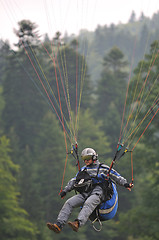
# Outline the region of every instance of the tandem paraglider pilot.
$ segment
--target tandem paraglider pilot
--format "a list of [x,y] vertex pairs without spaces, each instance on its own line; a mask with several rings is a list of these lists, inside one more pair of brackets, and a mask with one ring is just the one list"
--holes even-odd
[[[57,220],[53,223],[47,223],[48,228],[56,233],[60,233],[66,223],[76,232],[77,232],[79,228],[83,226],[89,218],[93,222],[97,220],[102,221],[112,219],[115,215],[117,210],[118,204],[118,194],[116,188],[116,184],[124,187],[130,190],[133,185],[130,183],[116,171],[113,168],[109,171],[109,166],[99,163],[98,156],[95,150],[91,148],[86,148],[81,152],[81,157],[85,164],[80,170],[75,177],[70,180],[67,185],[64,189],[60,194],[61,198],[65,197],[67,193],[73,190],[78,193],[66,201],[58,215]],[[79,207],[80,207],[80,211],[77,217],[74,221],[68,221],[70,215],[73,209]],[[110,173],[108,177],[108,172]]]

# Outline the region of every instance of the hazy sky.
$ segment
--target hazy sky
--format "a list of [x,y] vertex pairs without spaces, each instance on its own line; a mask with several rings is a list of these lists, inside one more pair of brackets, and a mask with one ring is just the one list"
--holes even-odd
[[17,42],[16,38],[13,32],[13,28],[17,28],[17,22],[23,19],[28,19],[37,24],[40,35],[47,33],[52,37],[57,30],[63,33],[67,32],[69,34],[73,33],[77,34],[80,29],[94,30],[98,24],[102,25],[114,23],[116,24],[120,22],[125,23],[128,21],[133,10],[134,10],[138,19],[142,11],[144,15],[150,17],[159,10],[159,0],[92,0],[0,0],[0,38],[4,39],[9,39],[10,43]]

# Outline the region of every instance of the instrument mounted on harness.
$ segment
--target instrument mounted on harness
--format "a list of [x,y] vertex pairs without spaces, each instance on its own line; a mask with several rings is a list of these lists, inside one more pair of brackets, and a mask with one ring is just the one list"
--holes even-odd
[[92,190],[92,185],[93,183],[91,178],[86,169],[82,170],[84,171],[81,171],[77,174],[74,186],[74,190],[80,193],[88,192]]

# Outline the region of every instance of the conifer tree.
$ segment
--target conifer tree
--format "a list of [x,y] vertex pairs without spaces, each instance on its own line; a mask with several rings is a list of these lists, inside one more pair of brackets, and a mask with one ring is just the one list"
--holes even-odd
[[17,183],[16,179],[16,175],[19,170],[19,166],[14,164],[10,158],[9,154],[11,150],[9,144],[9,140],[4,136],[0,138],[0,238],[1,240],[14,239],[19,239],[23,240],[36,239],[36,229],[34,225],[28,220],[28,215],[26,211],[20,207],[19,201],[19,197],[20,193],[18,191]]
[[121,50],[114,46],[110,51],[104,58],[103,64],[104,68],[101,74],[101,77],[98,83],[97,89],[97,93],[96,116],[100,117],[104,123],[102,128],[107,136],[109,137],[113,150],[116,145],[118,141],[122,116],[122,113],[124,105],[125,94],[127,85],[126,80],[128,75],[126,67],[127,63],[125,59],[124,55]]
[[[119,228],[125,239],[148,239],[157,240],[159,236],[158,225],[158,216],[159,212],[158,203],[159,192],[157,187],[159,183],[159,174],[158,167],[159,169],[158,158],[158,139],[159,127],[158,114],[157,114],[137,145],[133,154],[134,161],[135,183],[136,181],[134,196],[135,201],[132,201],[132,208],[126,213],[120,215],[120,224]],[[137,88],[134,103],[138,97],[138,99],[136,108],[133,114],[133,120],[137,113],[139,113],[137,117],[136,124],[141,121],[153,104],[155,99],[158,99],[159,86],[158,81],[158,64],[159,60],[157,52],[159,48],[158,41],[156,41],[151,44],[150,53],[146,55],[144,61],[140,61],[134,72],[134,76],[131,81],[130,88],[132,91],[132,95],[130,94],[129,104],[132,103],[132,96],[134,93],[134,89]],[[157,102],[150,113],[140,127],[139,131],[137,132],[136,137],[132,143],[132,146],[138,139],[145,129],[147,125],[154,115],[158,108]],[[129,225],[129,232],[124,236],[127,230],[126,230]],[[140,94],[141,89],[145,90]],[[142,105],[142,111],[139,110]],[[152,63],[154,63],[152,68]]]
[[[61,101],[61,107],[65,117],[68,119],[69,111],[76,113],[80,103],[81,108],[88,108],[91,104],[91,96],[92,92],[91,91],[90,78],[88,74],[88,70],[87,63],[84,56],[78,53],[77,47],[79,43],[75,40],[69,45],[59,47],[58,53],[56,53],[57,57],[55,61],[50,59],[48,70],[49,76],[49,82],[53,91],[50,95],[54,102],[57,108],[59,115],[61,114],[60,105]],[[53,97],[53,94],[56,96],[56,102]],[[82,102],[81,100],[82,97]]]
[[[39,119],[41,119],[46,110],[46,104],[40,93],[37,88],[37,84],[38,78],[36,73],[29,59],[31,55],[31,48],[28,47],[27,51],[29,55],[29,57],[25,53],[25,49],[18,49],[18,51],[12,51],[6,61],[4,74],[3,89],[3,94],[5,102],[5,108],[2,116],[4,124],[4,128],[7,135],[10,136],[11,127],[13,128],[17,137],[21,149],[25,149],[27,144],[32,150],[33,146],[34,138],[38,132],[40,123]],[[36,64],[35,62],[32,64]]]

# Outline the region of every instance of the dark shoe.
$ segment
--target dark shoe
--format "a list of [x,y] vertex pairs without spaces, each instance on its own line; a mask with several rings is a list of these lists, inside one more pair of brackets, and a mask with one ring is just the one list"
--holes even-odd
[[47,223],[47,226],[48,228],[56,233],[60,233],[62,229],[61,225],[58,223],[51,224],[53,223],[51,223]]
[[79,221],[77,220],[73,221],[75,222],[70,222],[69,220],[68,224],[72,229],[73,231],[77,232],[79,227]]

